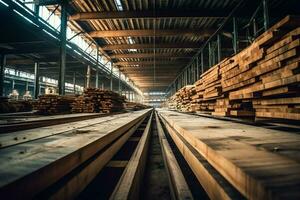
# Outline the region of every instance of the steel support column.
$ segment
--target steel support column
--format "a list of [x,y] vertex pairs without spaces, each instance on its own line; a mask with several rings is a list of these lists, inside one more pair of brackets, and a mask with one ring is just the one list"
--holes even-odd
[[121,72],[119,68],[119,74],[118,87],[118,91],[120,95],[121,93]]
[[238,51],[238,28],[237,21],[235,17],[233,17],[233,47],[234,53],[235,55]]
[[15,81],[16,80],[12,79],[12,90],[16,89],[15,88]]
[[263,8],[264,25],[265,32],[269,27],[269,15],[268,4],[268,0],[262,0]]
[[26,81],[25,86],[25,91],[28,91],[29,89],[29,83],[30,82]]
[[73,72],[73,93],[76,94],[76,74],[77,73]]
[[6,55],[0,55],[0,96],[3,96],[4,94],[4,81],[5,73],[6,59]]
[[40,76],[39,63],[37,62],[35,62],[34,69],[35,80],[34,91],[34,98],[37,99],[40,91],[40,87],[39,80]]
[[217,50],[218,62],[220,62],[222,58],[221,51],[221,37],[219,33],[217,36]]
[[38,4],[35,4],[34,7],[34,11],[37,16],[39,16],[39,8],[40,8]]
[[111,60],[111,66],[110,79],[110,90],[113,91],[113,63]]
[[96,71],[96,76],[95,80],[96,78],[95,83],[95,87],[98,88],[99,86],[99,73],[97,69]]
[[60,66],[58,83],[59,93],[60,95],[64,95],[65,93],[65,79],[66,61],[66,38],[67,20],[67,13],[66,9],[67,5],[67,1],[63,0],[61,4],[61,17],[60,36]]
[[208,45],[208,53],[209,65],[209,69],[212,65],[212,60],[211,57],[212,59],[211,50],[212,52],[211,46],[211,42],[209,42]]
[[204,72],[204,55],[202,50],[201,52],[201,74],[205,73]]
[[97,44],[96,45],[96,49],[97,47],[96,52],[96,78],[95,87],[98,88],[99,86],[99,74],[98,70],[99,58],[99,48]]
[[87,66],[86,81],[86,88],[90,88],[90,84],[91,74],[91,69],[90,65]]

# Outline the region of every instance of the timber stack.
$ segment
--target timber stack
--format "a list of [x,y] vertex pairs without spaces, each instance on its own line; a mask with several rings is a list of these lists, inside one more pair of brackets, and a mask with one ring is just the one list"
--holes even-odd
[[[225,59],[202,74],[199,80],[195,83],[196,93],[192,98],[191,104],[192,106],[192,111],[211,111],[213,115],[225,116],[254,117],[252,116],[300,120],[300,71],[299,67],[300,57],[300,17],[287,16],[260,36],[247,48],[230,58]],[[176,102],[180,102],[180,97],[181,89],[169,100]]]
[[93,113],[97,112],[104,113],[108,113],[122,111],[124,108],[125,97],[122,96],[112,91],[99,89],[97,88],[86,88],[84,91],[83,95],[77,97],[73,104],[72,105],[72,112],[77,113]]
[[136,111],[148,108],[149,108],[151,107],[140,103],[132,102],[125,102],[124,105],[126,110],[129,111]]
[[76,97],[73,95],[67,95],[63,96],[54,94],[47,94],[43,95],[40,95],[38,99],[35,103],[34,105],[34,109],[37,110],[38,113],[41,114],[47,115],[52,114],[69,113],[71,110],[71,106],[74,101]]

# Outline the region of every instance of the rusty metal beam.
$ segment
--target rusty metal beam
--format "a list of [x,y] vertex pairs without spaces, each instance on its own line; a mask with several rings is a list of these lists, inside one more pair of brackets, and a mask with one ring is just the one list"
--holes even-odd
[[117,19],[122,19],[145,18],[181,18],[198,17],[203,18],[201,17],[210,18],[223,18],[227,16],[230,11],[222,9],[223,10],[213,9],[192,9],[194,10],[188,9],[190,10],[184,9],[186,10],[180,9],[173,9],[171,10],[156,10],[154,13],[152,10],[134,11],[114,11],[92,12],[82,12],[74,14],[69,17],[69,20],[93,20],[98,19],[96,20]]
[[[131,53],[129,54],[115,54],[110,56],[110,58],[116,59],[125,58],[154,58],[154,54],[152,53]],[[193,54],[181,53],[183,54],[175,53],[158,53],[160,54],[156,54],[155,57],[164,58],[171,58],[169,57],[176,58],[189,58],[193,57]]]
[[[104,50],[118,50],[137,49],[154,49],[153,43],[149,44],[119,44],[105,45],[101,47]],[[171,49],[182,49],[187,48],[194,49],[198,49],[201,47],[202,43],[158,43],[155,45],[155,49],[162,49],[166,48]]]
[[193,36],[204,37],[208,37],[214,33],[215,31],[214,29],[210,30],[211,29],[169,29],[159,30],[147,29],[144,29],[140,30],[113,30],[105,31],[101,30],[97,31],[93,31],[89,32],[89,35],[94,38],[118,37],[130,37],[128,36],[135,37],[151,37],[172,36]]

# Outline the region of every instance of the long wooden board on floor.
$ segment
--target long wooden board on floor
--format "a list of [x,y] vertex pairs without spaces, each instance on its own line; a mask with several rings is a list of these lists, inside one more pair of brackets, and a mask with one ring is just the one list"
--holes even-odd
[[148,121],[145,129],[134,152],[133,153],[121,177],[110,198],[112,200],[120,200],[135,199],[139,199],[143,176],[145,168],[150,137],[150,132],[152,120],[153,112]]
[[229,182],[248,199],[300,199],[300,135],[283,131],[269,129],[231,122],[196,116],[165,110],[158,110],[161,117],[195,149]]
[[0,149],[3,148],[14,145],[34,140],[64,133],[68,131],[74,131],[74,133],[79,133],[81,132],[76,129],[80,128],[84,128],[87,127],[107,121],[116,120],[125,116],[127,116],[127,114],[110,115],[105,117],[105,114],[101,115],[99,115],[99,114],[95,116],[104,116],[93,119],[84,120],[73,122],[56,125],[48,126],[41,128],[37,128],[26,130],[17,131],[8,133],[4,133],[0,134]]
[[0,193],[1,197],[9,197],[13,199],[18,198],[31,198],[49,186],[54,183],[81,164],[114,140],[123,134],[150,112],[149,109],[126,114],[117,120],[112,120],[82,128],[77,129],[77,132],[71,131],[49,137],[27,142],[2,149],[0,149]]
[[169,179],[169,183],[171,190],[173,199],[187,199],[191,200],[194,199],[186,181],[178,163],[174,154],[170,146],[163,129],[156,111],[155,115],[157,130],[161,147],[165,165],[167,170]]
[[[5,133],[3,134],[10,132],[23,130],[37,128],[37,127],[41,127],[66,123],[82,120],[91,119],[93,118],[106,116],[109,114],[97,113],[83,113],[79,114],[67,114],[63,115],[47,116],[31,117],[29,118],[25,116],[24,118],[11,119],[5,120],[0,120],[0,134]],[[114,114],[118,114],[120,113],[116,113]]]

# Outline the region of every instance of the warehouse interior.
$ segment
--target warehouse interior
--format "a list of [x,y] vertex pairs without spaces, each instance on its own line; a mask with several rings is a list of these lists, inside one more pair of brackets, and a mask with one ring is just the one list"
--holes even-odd
[[5,199],[223,199],[300,199],[300,4],[299,0],[96,0],[0,0],[0,196]]

